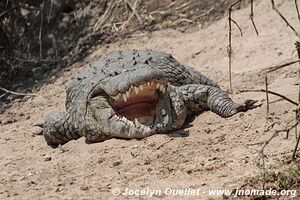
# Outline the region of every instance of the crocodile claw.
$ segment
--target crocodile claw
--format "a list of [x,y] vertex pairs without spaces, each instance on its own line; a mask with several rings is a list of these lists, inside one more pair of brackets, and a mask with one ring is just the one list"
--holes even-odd
[[237,109],[237,112],[245,112],[249,110],[253,109],[261,105],[254,105],[259,101],[255,100],[247,100],[242,104],[238,105],[236,109]]

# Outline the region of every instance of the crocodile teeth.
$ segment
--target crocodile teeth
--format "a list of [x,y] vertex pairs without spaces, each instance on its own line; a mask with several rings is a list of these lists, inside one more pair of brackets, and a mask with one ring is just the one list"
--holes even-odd
[[129,91],[130,94],[133,90],[134,88],[134,87],[132,84],[131,86],[128,91]]
[[134,87],[135,93],[138,94],[139,92],[139,88],[138,87]]
[[144,89],[143,85],[140,85],[139,88],[141,91]]
[[115,115],[114,115],[109,119],[112,121],[117,118],[119,118]]
[[150,130],[151,132],[151,128],[147,126],[146,128],[145,126],[145,131],[149,132]]
[[126,93],[126,97],[129,98],[130,96],[130,94],[128,90]]
[[160,88],[160,92],[161,90],[164,94],[165,90],[165,86],[164,85],[160,85],[159,90]]
[[137,119],[135,117],[134,123],[135,121],[135,125],[136,127],[140,127],[141,125]]
[[167,125],[169,122],[169,115],[166,115],[164,118],[164,123],[163,121],[164,125]]
[[134,123],[131,121],[129,120],[127,121],[130,126],[134,126]]
[[147,82],[147,86],[149,87],[150,86],[150,82]]
[[125,94],[121,95],[123,96],[123,99],[126,103],[127,101],[127,95]]
[[160,84],[158,82],[156,86],[157,89],[160,88]]
[[119,94],[116,96],[116,100],[120,99],[121,98],[121,94]]

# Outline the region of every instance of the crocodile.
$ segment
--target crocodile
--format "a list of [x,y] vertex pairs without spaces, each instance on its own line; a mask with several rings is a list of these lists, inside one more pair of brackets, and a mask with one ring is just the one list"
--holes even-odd
[[221,90],[218,84],[193,68],[189,66],[181,64],[170,54],[147,49],[139,50],[116,51],[102,57],[79,72],[66,90],[66,112],[53,112],[47,115],[43,129],[43,134],[47,144],[55,147],[84,136],[87,143],[101,142],[110,138],[141,139],[155,134],[172,132],[184,128],[185,124],[189,123],[198,115],[209,110],[224,118],[230,117],[240,112],[245,112],[255,106],[256,100],[247,100],[239,104],[234,102],[225,91]]

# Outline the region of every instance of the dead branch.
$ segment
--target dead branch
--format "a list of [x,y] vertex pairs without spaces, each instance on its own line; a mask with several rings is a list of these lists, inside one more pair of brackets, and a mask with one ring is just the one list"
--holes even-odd
[[248,92],[264,92],[264,93],[266,92],[273,95],[280,97],[285,100],[293,104],[294,105],[299,106],[297,105],[299,104],[285,96],[275,92],[268,90],[268,91],[264,89],[256,90],[247,89],[245,90],[240,90],[239,92],[243,93]]
[[40,22],[39,37],[39,42],[40,52],[39,59],[42,59],[42,26],[43,22],[44,8],[45,1],[43,1],[43,2],[40,9],[41,20]]
[[300,21],[300,16],[299,9],[298,5],[297,0],[293,1],[295,2],[296,11],[297,11],[298,20]]
[[[280,130],[275,131],[269,139],[265,141],[263,146],[259,152],[260,152],[263,158],[263,166],[264,164],[264,150],[269,143],[276,137],[277,137],[279,133],[284,132],[289,132],[299,124],[297,122],[296,124],[288,128]],[[298,138],[299,140],[299,137]]]
[[163,146],[173,140],[174,140],[174,138],[170,138],[170,139],[165,142],[164,142],[157,147],[156,150],[158,150]]
[[50,0],[50,7],[48,17],[48,25],[50,23],[51,15],[52,15],[53,3],[54,0]]
[[[228,56],[229,72],[229,80],[230,90],[231,94],[233,92],[232,85],[232,78],[231,74],[232,62],[232,52],[233,54],[232,45],[232,24],[230,23],[234,22],[237,26],[237,23],[233,20],[232,19],[232,8],[236,5],[242,1],[240,0],[238,0],[232,4],[231,5],[229,8],[228,13],[229,30],[229,34],[228,38],[229,40],[227,52],[228,52]],[[241,30],[239,26],[237,27]]]
[[39,96],[36,94],[34,94],[20,93],[12,91],[9,90],[2,87],[0,87],[0,90],[4,91],[3,92],[12,94],[22,96]]
[[273,9],[274,9],[277,14],[283,19],[286,24],[296,35],[297,36],[300,38],[300,35],[299,34],[295,29],[287,20],[281,13],[276,6],[274,2],[274,0],[271,0],[272,8]]
[[104,13],[101,17],[95,24],[93,28],[93,32],[95,33],[96,32],[103,26],[104,26],[104,24],[111,15],[116,7],[121,3],[120,1],[114,2],[116,1],[109,1],[108,6]]
[[18,6],[15,6],[5,11],[0,14],[0,19],[10,12],[11,12],[20,7],[20,5],[16,5]]
[[[296,159],[296,155],[300,140],[300,134],[298,134],[297,139],[297,141],[295,147],[293,151],[292,160],[295,160]],[[296,134],[297,132],[297,126],[295,127],[296,129]]]
[[[125,28],[129,23],[135,14],[136,12],[136,10],[138,3],[139,0],[136,0],[133,6],[131,7],[132,13],[129,17],[124,23],[122,26],[122,30],[126,29]],[[126,3],[129,1],[125,0],[125,4]],[[139,22],[142,24],[142,21]]]
[[253,1],[255,0],[251,0],[250,5],[251,3],[251,9],[250,18],[253,26],[258,37],[259,34],[254,20],[254,10],[253,6],[254,8]]
[[[129,7],[134,14],[137,18],[141,25],[143,22],[141,18],[138,14],[136,10],[136,6],[132,6],[132,5],[128,0],[124,0],[125,2]],[[135,2],[135,5],[137,5],[137,2],[138,0]]]
[[[300,132],[298,135],[297,127],[296,125],[296,129],[295,133],[297,140],[293,153],[292,158],[292,160],[295,160],[296,158],[296,153],[299,145],[300,139]],[[298,102],[298,106],[296,110],[296,120],[299,125],[299,122],[300,124],[299,115],[300,110],[299,112],[300,98],[300,84],[299,87]],[[298,56],[299,59],[300,60],[300,42],[298,42],[297,40],[295,44]],[[297,9],[298,17],[299,21],[300,20],[299,11],[298,9],[297,0],[295,0],[295,4]],[[300,61],[299,62],[299,66],[300,65]],[[299,76],[298,79],[299,81]]]
[[262,70],[265,71],[267,72],[265,73],[269,73],[285,67],[292,65],[298,62],[300,62],[300,59],[299,59],[295,61],[292,61],[279,65],[265,69]]
[[296,128],[298,124],[298,122],[295,123],[295,124],[289,127],[284,128],[286,129],[277,130],[274,132],[278,133],[285,132],[289,133],[292,129]]
[[265,87],[266,93],[267,107],[267,113],[266,117],[268,117],[269,111],[269,97],[268,93],[269,95],[268,90],[268,78],[266,73],[265,78]]

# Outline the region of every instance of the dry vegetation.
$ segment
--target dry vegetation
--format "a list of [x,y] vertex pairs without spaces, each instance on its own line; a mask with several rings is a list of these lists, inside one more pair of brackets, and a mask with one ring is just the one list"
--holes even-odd
[[[30,0],[23,1],[11,0],[0,1],[0,61],[1,63],[0,86],[6,86],[6,89],[30,91],[37,82],[41,82],[46,78],[54,74],[61,68],[65,68],[82,59],[92,51],[92,48],[99,44],[108,44],[131,36],[135,34],[167,28],[175,28],[184,31],[201,22],[204,25],[221,17],[225,12],[224,7],[228,6],[231,1],[222,1],[218,2],[189,0],[189,1],[180,0],[176,1],[167,0],[159,1],[142,1],[138,0],[132,1],[127,0],[97,1],[89,1],[85,0],[79,1],[68,0],[64,1],[58,0],[40,0],[36,1]],[[209,6],[209,9],[203,9]]]
[[[274,131],[273,135],[267,140],[264,143],[258,153],[259,157],[259,164],[263,172],[256,178],[248,180],[246,184],[240,188],[248,187],[266,190],[272,188],[279,191],[292,189],[300,191],[300,170],[298,150],[300,139],[300,134],[298,126],[300,122],[299,116],[300,114],[299,106],[300,100],[300,85],[299,87],[298,102],[293,101],[288,97],[278,93],[269,90],[268,75],[283,68],[288,67],[298,62],[300,68],[300,35],[296,29],[278,9],[274,0],[270,0],[272,8],[291,31],[297,36],[299,40],[295,42],[295,52],[297,52],[298,58],[297,60],[291,61],[268,68],[262,72],[265,78],[265,89],[255,90],[242,90],[239,92],[265,92],[267,103],[265,128],[264,132],[271,131],[274,125],[272,117],[269,116],[270,108],[269,95],[271,94],[279,97],[289,103],[293,104],[296,108],[291,112],[294,112],[295,118],[287,123],[285,129],[278,130]],[[285,162],[280,170],[276,172],[265,167],[265,149],[271,142],[273,138],[277,137],[280,133],[285,132],[288,139],[291,130],[295,130],[296,141],[294,149],[291,157],[287,157]],[[232,23],[235,24],[240,32],[241,36],[243,36],[243,31],[239,25],[232,17],[232,10],[234,6],[242,3],[242,0],[238,0],[229,6],[228,10],[229,32],[228,36],[229,40],[228,48],[229,72],[229,91],[233,92],[232,85],[232,77],[231,73],[233,48],[232,50]],[[259,35],[259,32],[255,23],[254,18],[253,0],[250,0],[250,19],[256,34]],[[300,23],[300,14],[297,0],[294,1],[295,13],[296,14]],[[255,199],[277,198],[279,197],[259,196]],[[299,69],[298,71],[298,84],[300,80]],[[261,188],[256,186],[261,185]]]

